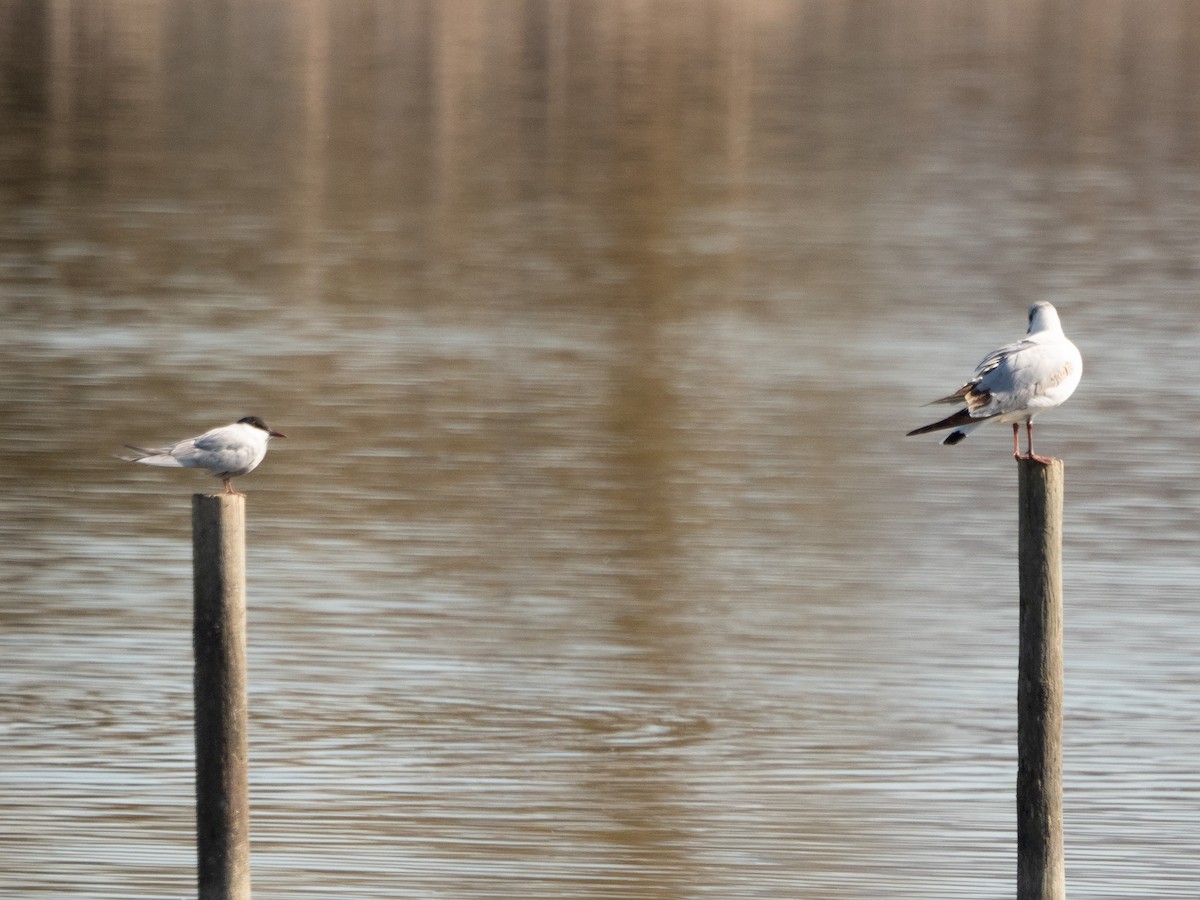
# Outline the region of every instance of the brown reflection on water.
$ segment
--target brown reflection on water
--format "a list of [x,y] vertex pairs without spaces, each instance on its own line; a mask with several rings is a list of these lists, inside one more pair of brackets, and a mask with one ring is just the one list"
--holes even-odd
[[[1195,634],[1189,614],[1192,436],[1154,410],[1141,385],[1170,385],[1194,406],[1197,149],[1200,11],[1196,4],[947,2],[106,3],[61,0],[0,5],[0,702],[3,706],[0,883],[31,896],[106,881],[113,897],[190,889],[186,502],[203,478],[122,466],[108,456],[123,443],[173,439],[253,411],[291,435],[243,485],[252,498],[255,881],[261,892],[476,897],[957,897],[1002,895],[1011,883],[1011,615],[1003,435],[974,438],[961,454],[900,440],[924,402],[1020,325],[1029,298],[1051,296],[1088,357],[1088,380],[1046,437],[1071,463],[1077,678],[1068,880],[1085,895],[1182,897],[1200,875],[1189,849],[1196,795],[1190,657],[1155,636]],[[1145,879],[1146,860],[1113,859],[1114,840],[1148,848],[1161,880]]]

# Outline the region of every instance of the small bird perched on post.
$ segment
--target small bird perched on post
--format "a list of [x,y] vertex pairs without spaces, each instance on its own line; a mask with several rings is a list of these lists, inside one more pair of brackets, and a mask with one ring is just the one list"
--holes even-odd
[[[1057,311],[1051,303],[1039,300],[1029,308],[1029,328],[1024,339],[997,349],[982,360],[969,381],[954,393],[931,403],[965,403],[965,407],[949,417],[909,432],[907,437],[949,428],[955,429],[942,443],[955,445],[981,424],[991,421],[1013,424],[1013,456],[1047,464],[1051,460],[1033,453],[1033,417],[1060,405],[1072,395],[1081,380],[1082,364],[1080,352],[1064,334]],[[1019,453],[1018,434],[1021,421],[1026,424],[1028,453],[1023,457]]]
[[222,479],[226,493],[234,494],[231,478],[247,474],[258,466],[266,455],[268,443],[271,438],[286,438],[284,434],[271,430],[259,416],[247,416],[230,425],[214,429],[196,437],[183,440],[163,448],[148,449],[127,445],[137,456],[118,456],[122,460],[160,467],[204,468],[212,475]]

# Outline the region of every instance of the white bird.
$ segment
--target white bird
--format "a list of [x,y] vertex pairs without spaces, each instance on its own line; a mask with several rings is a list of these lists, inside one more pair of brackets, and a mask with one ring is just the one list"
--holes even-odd
[[230,479],[247,474],[258,466],[265,457],[269,440],[274,437],[285,438],[284,434],[270,430],[264,421],[256,416],[247,416],[230,425],[213,429],[199,436],[183,440],[166,447],[149,449],[125,445],[139,455],[118,457],[122,460],[160,467],[202,468],[223,481],[226,493],[235,493]]
[[950,428],[956,429],[942,442],[951,446],[962,440],[973,430],[986,422],[1013,423],[1013,456],[1020,460],[1018,437],[1020,423],[1025,422],[1029,454],[1025,457],[1047,465],[1050,459],[1035,454],[1033,448],[1033,420],[1036,415],[1059,406],[1073,394],[1082,377],[1082,362],[1079,350],[1064,334],[1057,311],[1051,303],[1039,300],[1029,308],[1029,328],[1024,339],[997,349],[982,360],[969,381],[954,393],[931,403],[965,403],[965,407],[947,418],[909,432],[909,436]]

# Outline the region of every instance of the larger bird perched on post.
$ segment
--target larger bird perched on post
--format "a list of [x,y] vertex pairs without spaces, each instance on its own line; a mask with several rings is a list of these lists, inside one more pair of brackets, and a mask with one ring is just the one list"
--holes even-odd
[[160,467],[181,467],[206,469],[211,475],[222,479],[226,493],[235,494],[231,479],[248,473],[257,467],[265,457],[270,437],[285,438],[284,434],[271,430],[262,419],[256,416],[247,416],[230,425],[214,429],[196,437],[186,439],[165,447],[150,449],[127,445],[137,456],[119,456],[122,460]]
[[995,350],[981,361],[971,379],[957,391],[932,403],[964,403],[965,407],[949,417],[909,432],[910,436],[951,428],[956,429],[942,442],[949,445],[958,443],[984,422],[1011,423],[1013,428],[1013,455],[1019,460],[1019,424],[1025,422],[1028,453],[1024,458],[1047,464],[1050,459],[1035,454],[1033,448],[1033,416],[1060,405],[1068,399],[1079,384],[1083,372],[1080,351],[1064,334],[1057,311],[1051,303],[1039,300],[1029,308],[1029,327],[1025,338]]

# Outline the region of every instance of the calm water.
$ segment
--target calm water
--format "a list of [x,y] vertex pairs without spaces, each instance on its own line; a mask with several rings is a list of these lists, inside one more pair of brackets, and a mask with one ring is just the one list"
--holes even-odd
[[1015,872],[1016,480],[1004,428],[952,449],[902,436],[995,345],[1021,334],[1030,300],[1052,299],[1086,358],[1081,391],[1041,427],[1039,449],[1066,458],[1066,805],[1067,886],[1077,898],[1194,898],[1200,890],[1200,662],[1196,347],[1200,344],[1200,7],[1187,2],[983,3],[120,3],[59,1],[0,4],[0,895],[18,897],[194,896],[191,700],[190,493],[214,487],[197,473],[145,470],[112,459],[123,443],[165,442],[253,412],[290,435],[240,487],[249,493],[252,863],[257,897],[572,898],[994,898],[1012,895]]

